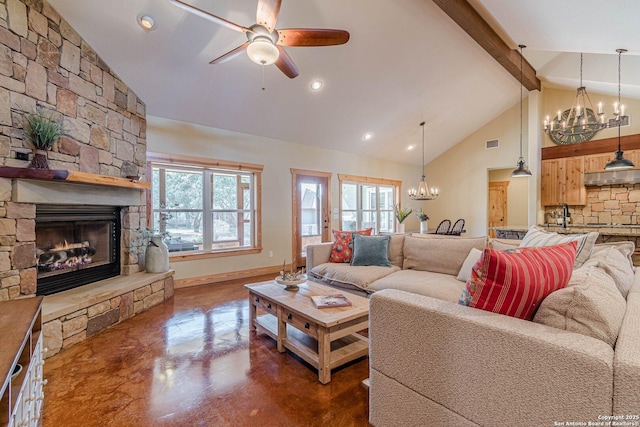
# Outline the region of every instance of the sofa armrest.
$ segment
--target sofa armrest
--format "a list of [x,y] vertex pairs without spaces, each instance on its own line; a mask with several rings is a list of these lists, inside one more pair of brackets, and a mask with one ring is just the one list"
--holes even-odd
[[333,243],[331,242],[309,245],[306,248],[306,270],[309,272],[314,267],[321,264],[326,263],[329,261],[331,250]]
[[[393,414],[381,412],[376,409],[377,404],[394,398],[388,387],[376,387],[376,378],[412,391],[415,400],[424,400],[450,414],[454,414],[479,425],[503,426],[524,425],[553,425],[554,421],[598,421],[598,415],[612,414],[613,380],[613,348],[600,340],[535,323],[459,305],[416,294],[387,289],[374,293],[370,301],[370,353],[371,387],[370,421],[375,425],[383,425],[393,418],[409,420],[400,410]],[[421,417],[430,418],[426,411]]]
[[636,279],[632,290],[627,297],[627,307],[617,340],[614,362],[615,373],[614,380],[614,414],[629,415],[640,415],[640,309],[640,284],[636,273]]

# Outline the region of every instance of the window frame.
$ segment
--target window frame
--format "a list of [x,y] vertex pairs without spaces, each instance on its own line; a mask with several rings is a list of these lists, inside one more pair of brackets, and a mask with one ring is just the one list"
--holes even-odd
[[[253,230],[253,245],[249,247],[237,247],[226,249],[208,249],[186,252],[175,252],[169,253],[170,261],[175,262],[261,253],[262,249],[262,179],[263,165],[182,155],[152,152],[147,152],[147,179],[152,182],[152,167],[160,165],[194,170],[198,169],[211,172],[202,174],[203,182],[202,210],[203,214],[203,232],[212,232],[213,220],[210,225],[204,224],[208,214],[213,214],[221,211],[213,208],[212,201],[208,202],[205,200],[212,197],[211,179],[216,171],[234,174],[243,173],[252,173],[253,195],[252,207],[254,219]],[[146,210],[147,224],[152,227],[153,221],[152,188],[147,192],[146,203]],[[239,216],[248,210],[245,209],[236,209]],[[210,206],[207,210],[207,202]]]
[[[363,210],[362,205],[361,186],[366,185],[375,186],[377,200],[379,200],[380,191],[379,186],[394,187],[394,204],[399,204],[402,185],[402,181],[382,178],[376,178],[344,174],[338,174],[339,186],[339,225],[341,230],[344,230],[343,217],[343,202],[342,200],[343,192],[342,188],[344,183],[357,185],[356,195],[357,199],[357,208],[355,209],[357,220],[356,229],[359,229],[358,224],[361,220],[363,212],[374,212],[370,209]],[[376,228],[379,228],[381,223],[381,211],[378,207],[376,210]],[[393,232],[397,232],[397,225],[395,219],[393,222]],[[379,230],[373,230],[373,234],[380,234]]]

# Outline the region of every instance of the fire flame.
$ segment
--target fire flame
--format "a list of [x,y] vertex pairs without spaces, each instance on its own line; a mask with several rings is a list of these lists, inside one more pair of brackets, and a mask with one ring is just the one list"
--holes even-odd
[[60,243],[56,245],[51,249],[54,250],[63,250],[80,248],[85,247],[89,247],[88,242],[77,243],[69,244],[65,238],[64,243]]

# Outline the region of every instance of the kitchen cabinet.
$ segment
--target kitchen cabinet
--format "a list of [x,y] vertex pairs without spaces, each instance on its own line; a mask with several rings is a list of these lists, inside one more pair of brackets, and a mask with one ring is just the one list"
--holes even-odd
[[614,153],[601,153],[599,154],[585,155],[584,158],[585,173],[590,172],[600,172],[604,171],[605,165],[615,157]]
[[543,206],[556,206],[565,203],[569,205],[586,205],[587,199],[587,195],[586,188],[584,184],[585,160],[585,156],[572,157],[544,160],[541,163],[541,201]]
[[[584,173],[593,172],[603,172],[606,164],[615,158],[615,152],[609,152],[607,153],[603,153],[587,155],[584,156]],[[630,159],[635,165],[634,169],[640,169],[640,150],[628,150],[623,152],[626,159]]]

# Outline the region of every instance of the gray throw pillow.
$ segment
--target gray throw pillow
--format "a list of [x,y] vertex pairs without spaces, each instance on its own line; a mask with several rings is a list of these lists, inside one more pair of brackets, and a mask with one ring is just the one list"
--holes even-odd
[[365,236],[354,234],[353,237],[353,255],[351,263],[352,266],[380,266],[391,267],[392,265],[389,260],[389,256],[388,256],[390,236]]

